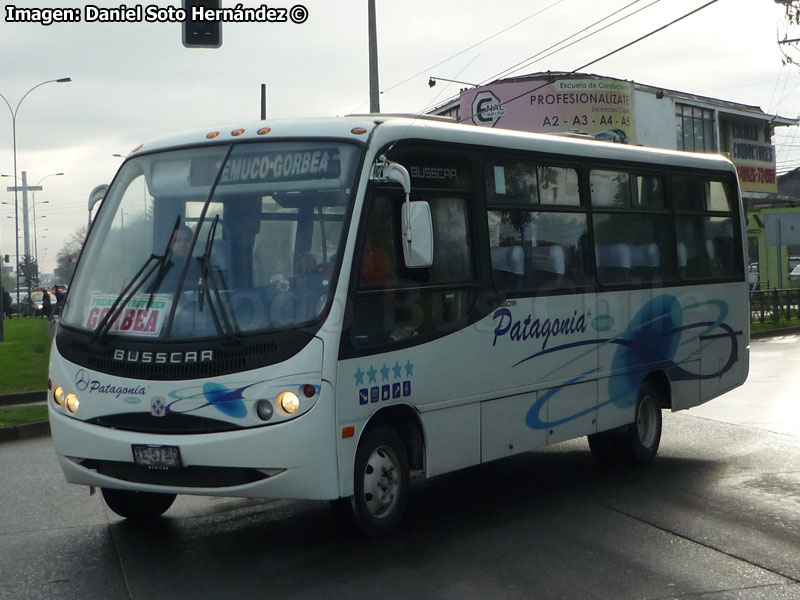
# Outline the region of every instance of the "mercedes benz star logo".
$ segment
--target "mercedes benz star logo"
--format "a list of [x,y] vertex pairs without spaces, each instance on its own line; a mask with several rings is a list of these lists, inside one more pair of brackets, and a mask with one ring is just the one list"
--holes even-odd
[[82,391],[86,389],[89,385],[90,381],[89,373],[85,369],[81,369],[76,373],[75,380],[75,384],[78,390]]

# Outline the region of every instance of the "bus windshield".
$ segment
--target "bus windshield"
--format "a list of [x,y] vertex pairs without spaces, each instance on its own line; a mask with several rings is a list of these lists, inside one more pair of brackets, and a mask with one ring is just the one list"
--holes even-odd
[[308,324],[321,316],[329,305],[360,153],[359,146],[335,142],[277,141],[182,149],[142,155],[126,161],[110,188],[86,243],[61,320],[64,325],[90,330],[100,335],[187,339],[274,331]]

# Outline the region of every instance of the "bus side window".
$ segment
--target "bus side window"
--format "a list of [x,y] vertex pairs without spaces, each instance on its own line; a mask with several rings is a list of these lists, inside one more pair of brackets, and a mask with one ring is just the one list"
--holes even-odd
[[471,247],[471,229],[469,225],[469,203],[466,198],[444,195],[426,195],[423,199],[430,203],[434,233],[434,259],[430,268],[410,269],[405,267],[399,241],[401,195],[378,192],[374,198],[367,219],[361,250],[355,264],[357,281],[353,321],[350,337],[355,347],[363,347],[399,343],[415,337],[444,334],[463,322],[478,296],[473,285],[475,270]]
[[546,294],[556,290],[570,291],[586,285],[588,280],[587,248],[585,242],[588,234],[586,214],[576,212],[536,211],[524,209],[488,211],[488,218],[492,275],[495,288],[500,291],[541,291]]

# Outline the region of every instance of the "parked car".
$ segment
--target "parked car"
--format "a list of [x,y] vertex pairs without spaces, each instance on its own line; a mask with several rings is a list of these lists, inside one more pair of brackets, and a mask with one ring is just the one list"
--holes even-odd
[[751,263],[749,266],[749,271],[748,275],[749,279],[749,287],[750,291],[754,291],[760,289],[759,264],[757,263]]

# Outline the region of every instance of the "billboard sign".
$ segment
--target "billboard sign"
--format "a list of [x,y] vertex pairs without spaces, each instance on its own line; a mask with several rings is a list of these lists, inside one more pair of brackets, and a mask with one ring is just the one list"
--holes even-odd
[[736,165],[742,191],[753,192],[777,193],[776,159],[773,145],[769,142],[760,139],[760,127],[752,124],[733,123],[730,128],[731,142],[731,160]]
[[573,132],[591,135],[603,140],[634,143],[633,82],[595,77],[572,78],[550,82],[547,78],[510,81],[502,81],[484,86],[463,90],[460,97],[461,118],[466,122],[477,125],[543,133],[560,133]]

